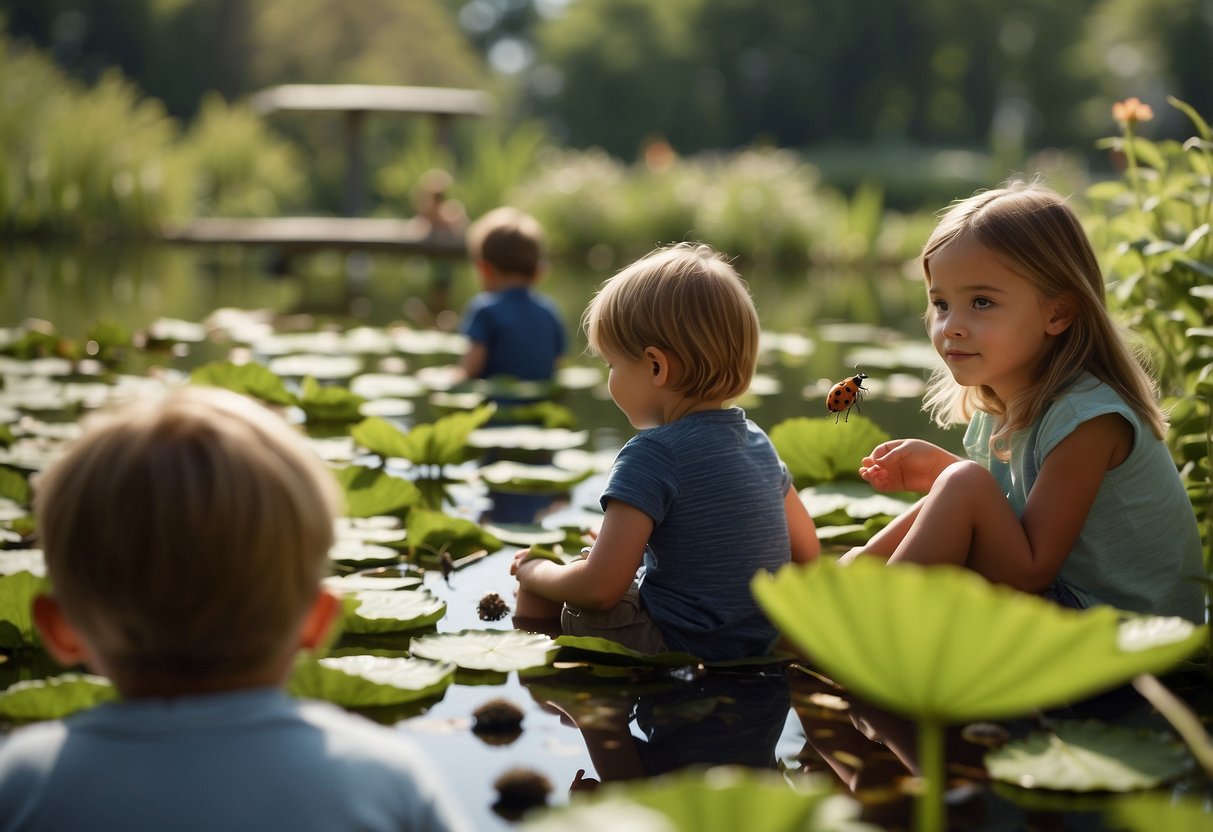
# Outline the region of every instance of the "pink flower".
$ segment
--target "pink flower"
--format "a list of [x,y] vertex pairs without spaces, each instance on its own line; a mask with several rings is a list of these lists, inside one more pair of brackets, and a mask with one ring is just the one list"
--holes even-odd
[[1123,101],[1115,102],[1112,108],[1113,117],[1119,124],[1126,125],[1152,120],[1153,116],[1152,108],[1135,97],[1130,97]]

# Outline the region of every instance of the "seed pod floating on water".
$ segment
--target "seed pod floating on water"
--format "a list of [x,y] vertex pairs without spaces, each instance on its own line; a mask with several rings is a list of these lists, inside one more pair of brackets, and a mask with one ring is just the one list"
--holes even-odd
[[497,621],[509,614],[510,610],[508,605],[501,596],[496,593],[491,592],[484,595],[480,600],[477,606],[477,612],[480,619],[484,621]]

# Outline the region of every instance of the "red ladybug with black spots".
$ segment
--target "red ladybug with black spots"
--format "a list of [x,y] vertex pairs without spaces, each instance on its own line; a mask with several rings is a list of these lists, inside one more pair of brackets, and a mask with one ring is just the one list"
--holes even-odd
[[869,377],[866,373],[858,372],[852,377],[840,381],[832,387],[828,394],[826,403],[828,411],[836,414],[836,424],[839,417],[845,413],[848,420],[850,410],[854,405],[857,409],[863,394],[868,390],[861,383]]

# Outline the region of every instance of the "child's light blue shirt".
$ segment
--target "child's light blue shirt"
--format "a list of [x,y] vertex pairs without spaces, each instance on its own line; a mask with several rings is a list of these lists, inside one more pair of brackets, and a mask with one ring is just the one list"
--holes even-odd
[[1201,543],[1193,509],[1167,447],[1112,388],[1085,373],[1048,408],[1035,425],[1012,436],[1010,461],[1004,463],[993,456],[988,445],[994,421],[991,415],[979,412],[970,423],[963,442],[969,457],[990,470],[1001,484],[1017,515],[1021,516],[1033,485],[1047,455],[1081,424],[1109,412],[1121,415],[1134,429],[1134,446],[1125,462],[1106,472],[1083,528],[1057,578],[1086,605],[1105,604],[1140,613],[1181,616],[1198,623],[1205,621],[1203,588],[1196,580],[1203,576]]

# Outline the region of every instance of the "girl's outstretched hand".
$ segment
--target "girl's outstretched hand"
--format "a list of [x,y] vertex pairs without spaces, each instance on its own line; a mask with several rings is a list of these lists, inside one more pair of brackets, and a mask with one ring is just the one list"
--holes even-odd
[[922,493],[929,491],[942,469],[961,458],[931,443],[916,439],[897,439],[882,443],[863,459],[859,472],[860,476],[880,492],[908,491]]

